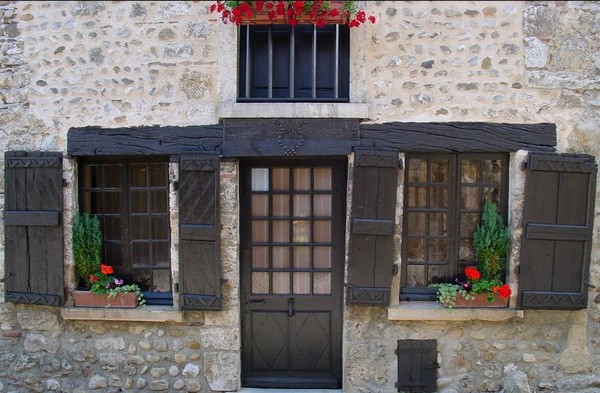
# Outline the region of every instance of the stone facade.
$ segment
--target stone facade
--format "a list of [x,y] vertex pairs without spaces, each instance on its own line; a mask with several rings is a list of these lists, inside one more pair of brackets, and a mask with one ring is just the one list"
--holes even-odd
[[[394,121],[431,122],[554,123],[557,129],[557,151],[586,153],[600,158],[600,3],[573,1],[537,2],[442,2],[375,1],[362,3],[379,21],[351,31],[351,102],[366,107],[364,121],[376,123]],[[223,116],[262,116],[265,108],[235,105],[236,29],[222,23],[208,11],[209,2],[175,1],[153,2],[98,2],[0,1],[0,144],[2,151],[17,150],[66,151],[68,130],[73,127],[123,128],[148,125],[177,126],[216,124]],[[0,392],[235,391],[240,389],[239,198],[238,163],[227,161],[221,165],[221,240],[223,311],[206,312],[173,312],[172,320],[156,321],[142,312],[132,320],[122,318],[72,319],[57,308],[0,303]],[[527,311],[500,318],[486,316],[455,318],[415,318],[394,299],[391,309],[353,306],[344,307],[344,392],[392,392],[397,378],[395,347],[398,339],[435,339],[438,343],[438,389],[444,393],[493,392],[520,384],[538,392],[593,392],[600,383],[600,199],[597,195],[591,271],[588,309],[579,311]],[[524,178],[517,170],[511,172],[511,228],[514,246],[511,263],[517,266]],[[345,117],[344,105],[291,104],[274,110],[269,116]],[[77,162],[70,157],[64,160],[66,234],[77,209]],[[69,236],[65,236],[65,275],[70,289],[75,285]],[[171,194],[172,238],[177,240],[177,204],[174,190]],[[172,242],[172,274],[178,273],[177,245]],[[526,152],[511,155],[511,169],[518,168]],[[0,176],[0,207],[4,207],[4,176]],[[4,252],[0,252],[0,277],[4,277]],[[171,181],[176,181],[176,164],[171,164]]]

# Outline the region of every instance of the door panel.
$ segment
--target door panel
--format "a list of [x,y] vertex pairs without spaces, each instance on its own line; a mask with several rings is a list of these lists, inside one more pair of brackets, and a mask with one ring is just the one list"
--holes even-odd
[[292,388],[296,387],[337,388],[341,387],[341,328],[345,201],[345,161],[326,160],[318,161],[281,160],[266,162],[253,161],[242,164],[242,226],[243,386]]

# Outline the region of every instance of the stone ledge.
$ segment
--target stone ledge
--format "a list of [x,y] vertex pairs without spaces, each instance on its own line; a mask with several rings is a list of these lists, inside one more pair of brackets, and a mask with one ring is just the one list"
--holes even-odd
[[65,307],[61,309],[62,318],[66,320],[95,320],[118,321],[161,322],[184,322],[184,312],[175,310],[171,307],[159,306],[143,306],[133,309],[73,307]]
[[471,320],[498,321],[509,320],[514,318],[521,319],[524,317],[524,311],[511,308],[461,308],[449,309],[436,302],[402,302],[398,305],[394,306],[388,308],[388,320],[407,321],[467,321]]
[[266,118],[273,117],[275,113],[278,118],[348,118],[369,119],[369,108],[368,104],[353,103],[278,103],[266,102],[264,103],[237,103],[221,104],[218,108],[218,118]]

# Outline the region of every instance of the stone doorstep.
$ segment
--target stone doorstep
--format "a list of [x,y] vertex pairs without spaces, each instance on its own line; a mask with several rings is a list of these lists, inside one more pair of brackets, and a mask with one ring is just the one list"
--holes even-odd
[[272,389],[250,388],[242,388],[238,393],[343,393],[343,390],[331,389]]

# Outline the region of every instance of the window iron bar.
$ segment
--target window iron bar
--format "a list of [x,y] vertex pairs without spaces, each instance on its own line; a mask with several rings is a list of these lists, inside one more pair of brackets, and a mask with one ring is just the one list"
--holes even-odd
[[313,24],[313,31],[312,54],[312,99],[316,98],[316,87],[317,65],[317,26]]

